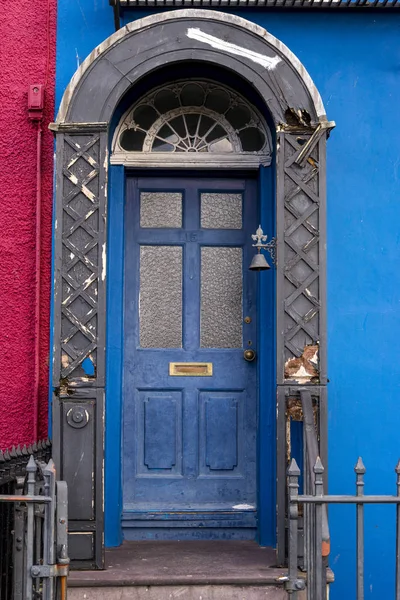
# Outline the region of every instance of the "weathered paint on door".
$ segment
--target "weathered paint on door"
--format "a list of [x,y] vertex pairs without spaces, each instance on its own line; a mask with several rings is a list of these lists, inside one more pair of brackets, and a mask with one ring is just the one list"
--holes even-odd
[[[257,228],[257,183],[253,179],[175,178],[131,178],[127,179],[125,230],[124,400],[123,415],[123,506],[122,523],[125,539],[172,538],[251,538],[256,536],[257,511],[256,502],[257,362],[245,362],[243,355],[245,349],[257,349],[256,274],[247,270],[253,253],[250,234]],[[190,368],[187,363],[203,363],[194,368],[212,370],[212,374],[172,376],[173,363],[184,363],[183,370]]]

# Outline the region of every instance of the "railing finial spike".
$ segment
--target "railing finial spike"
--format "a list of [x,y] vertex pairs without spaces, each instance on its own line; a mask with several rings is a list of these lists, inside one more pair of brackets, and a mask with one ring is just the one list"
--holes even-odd
[[317,457],[313,470],[315,474],[319,474],[324,472],[325,469],[319,456],[317,456]]
[[354,471],[358,474],[365,474],[366,470],[365,466],[363,462],[362,457],[359,457],[357,463],[354,468]]
[[33,455],[31,455],[26,468],[27,472],[34,472],[37,470],[37,466],[34,458]]
[[52,458],[50,458],[44,469],[44,472],[46,475],[55,474],[55,464]]
[[399,475],[400,475],[400,459],[399,459],[397,464],[395,468],[395,472]]
[[295,459],[293,458],[292,458],[289,466],[287,471],[287,475],[290,476],[294,476],[299,477],[300,475],[300,470],[298,465]]

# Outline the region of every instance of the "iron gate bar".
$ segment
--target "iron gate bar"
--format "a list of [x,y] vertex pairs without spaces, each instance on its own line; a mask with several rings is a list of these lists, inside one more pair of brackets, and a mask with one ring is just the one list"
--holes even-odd
[[[318,497],[318,503],[325,504],[393,504],[400,505],[400,497],[392,496],[367,495],[365,496],[359,497],[348,495],[323,495]],[[316,503],[315,496],[311,495],[299,495],[297,499],[303,503]]]
[[[356,552],[357,570],[357,599],[360,600],[364,597],[364,504],[357,504],[356,511],[357,511],[356,524],[356,539],[358,540]],[[356,477],[356,494],[358,497],[362,497],[364,493],[364,480],[365,468],[361,458],[359,458],[355,467]]]
[[[303,414],[303,429],[305,441],[305,452],[307,463],[307,469],[310,474],[312,473],[315,464],[320,454],[318,443],[318,438],[315,426],[313,404],[310,390],[300,390],[301,403]],[[330,547],[330,537],[328,520],[326,507],[324,504],[322,519],[322,530],[323,544],[327,544],[323,554],[329,555]]]
[[39,496],[31,495],[33,496],[15,495],[0,495],[0,502],[10,502],[8,503],[23,502],[28,504],[31,503],[44,503],[44,504],[53,502],[50,497]]

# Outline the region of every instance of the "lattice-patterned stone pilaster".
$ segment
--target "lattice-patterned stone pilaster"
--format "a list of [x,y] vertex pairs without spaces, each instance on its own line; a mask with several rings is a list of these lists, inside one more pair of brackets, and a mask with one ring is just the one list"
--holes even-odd
[[286,473],[287,461],[290,456],[290,429],[291,411],[301,411],[299,389],[308,389],[315,401],[317,408],[320,452],[326,461],[327,450],[326,300],[326,141],[329,130],[334,127],[334,123],[326,121],[318,124],[315,128],[284,126],[277,132],[277,304],[276,308],[277,322],[277,535],[278,564],[284,564],[286,559]]
[[[285,364],[294,359],[298,359],[299,375],[298,383],[326,382],[325,367],[325,282],[320,279],[324,277],[325,255],[325,154],[326,131],[288,128],[278,133],[277,168],[278,172],[277,191],[277,235],[278,245],[277,318],[278,325],[277,346],[277,367],[278,385],[291,378],[285,371]],[[314,365],[316,373],[311,373],[307,382],[307,365],[304,358],[304,353],[307,347],[316,347]]]
[[67,482],[71,491],[69,534],[73,558],[78,559],[81,567],[102,567],[103,563],[103,448],[105,345],[105,276],[106,178],[107,174],[106,135],[104,128],[97,124],[88,128],[87,124],[82,126],[66,126],[57,128],[57,166],[55,230],[55,282],[53,377],[53,453],[60,474]]
[[105,300],[105,171],[104,166],[105,148],[101,145],[105,142],[102,131],[86,133],[84,131],[59,134],[57,144],[63,144],[59,154],[62,163],[58,172],[57,194],[62,196],[62,206],[57,212],[57,244],[56,299],[60,308],[55,325],[58,330],[61,342],[61,346],[55,356],[54,373],[54,386],[63,388],[73,385],[104,385],[104,327],[99,325],[99,311],[104,319]]

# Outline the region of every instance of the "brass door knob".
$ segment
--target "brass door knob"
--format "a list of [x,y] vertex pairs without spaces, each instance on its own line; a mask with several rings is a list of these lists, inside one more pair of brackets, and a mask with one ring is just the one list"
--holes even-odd
[[253,361],[256,357],[256,353],[254,350],[250,349],[246,349],[243,354],[245,360],[249,362]]

